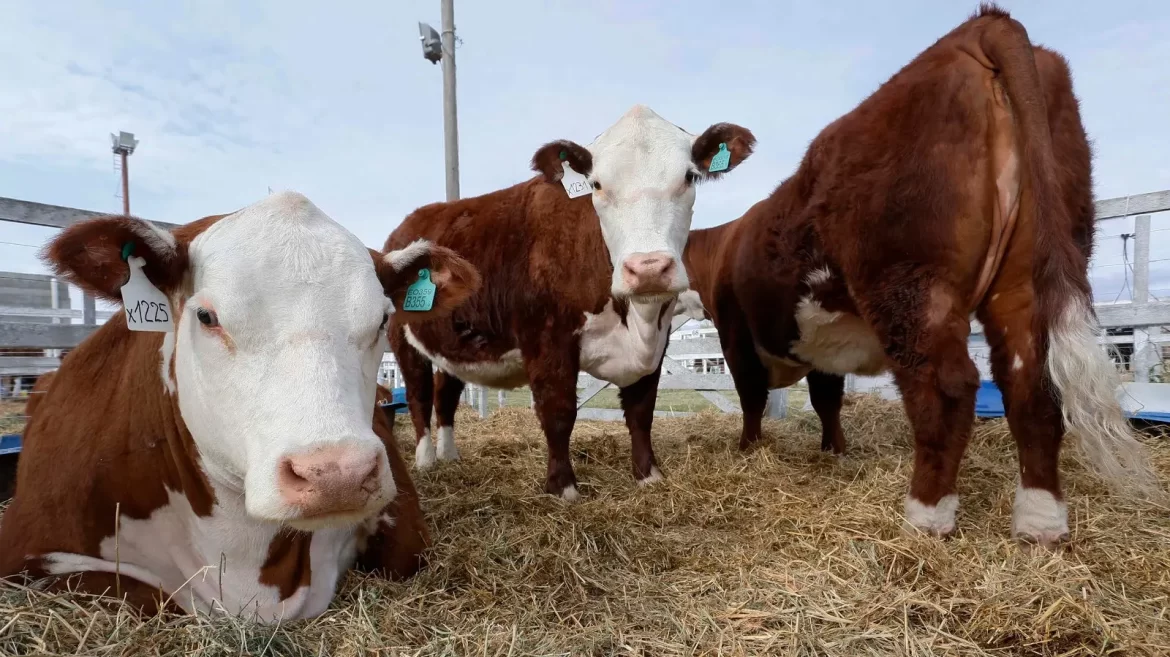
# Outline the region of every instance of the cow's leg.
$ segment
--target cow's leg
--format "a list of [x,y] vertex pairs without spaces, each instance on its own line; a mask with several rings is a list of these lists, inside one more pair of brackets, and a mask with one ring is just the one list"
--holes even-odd
[[435,395],[434,399],[437,429],[437,448],[436,455],[439,460],[459,460],[459,453],[455,443],[453,430],[456,411],[465,385],[462,380],[442,371],[437,371],[434,376],[435,388]]
[[88,571],[58,576],[52,579],[43,590],[47,593],[78,593],[122,600],[130,607],[144,615],[173,614],[183,614],[184,610],[175,602],[175,598],[185,594],[181,592],[173,597],[157,588],[125,575],[115,573],[92,571]]
[[742,325],[738,328],[728,327],[725,334],[720,334],[726,364],[731,375],[740,401],[743,419],[739,450],[746,450],[762,437],[762,421],[768,398],[769,373],[755,350],[754,344],[750,335]]
[[894,364],[893,373],[914,433],[915,447],[914,469],[905,508],[907,519],[912,526],[931,534],[942,536],[953,533],[959,500],[956,491],[957,472],[973,427],[975,398],[979,383],[978,371],[970,357],[967,346],[970,323],[958,294],[937,275],[903,269],[898,276],[857,294],[865,300],[864,317],[876,330]]
[[1052,549],[1069,537],[1067,510],[1060,488],[1058,461],[1063,433],[1063,422],[1057,401],[1050,392],[1042,359],[1037,357],[1038,341],[1033,333],[1034,302],[1031,286],[1024,284],[1001,290],[993,288],[979,314],[991,351],[991,362],[994,379],[1002,394],[1009,427],[1017,444],[1020,466],[1020,477],[1014,503],[1012,529],[1013,537]]
[[845,380],[843,376],[812,370],[806,376],[811,404],[819,417],[822,427],[821,451],[831,451],[842,456],[845,452],[845,441],[840,421],[840,413],[844,394]]
[[356,564],[359,569],[397,579],[410,577],[426,565],[426,550],[431,546],[431,539],[426,520],[422,512],[419,497],[407,467],[393,438],[392,422],[389,418],[375,416],[374,429],[382,439],[385,446],[391,471],[397,490],[394,500],[384,508],[380,514],[371,520],[372,525],[366,528],[369,533],[364,546],[359,545],[359,554]]
[[573,329],[559,329],[553,321],[539,330],[533,330],[520,336],[521,352],[524,359],[534,403],[534,408],[546,438],[548,449],[548,464],[545,491],[571,502],[578,500],[580,496],[569,450],[570,438],[577,414],[576,386],[579,367],[579,346],[575,341]]
[[433,372],[430,361],[405,340],[402,329],[394,326],[390,331],[391,345],[403,376],[409,411],[416,435],[415,469],[425,470],[434,465],[436,454],[429,432],[434,390]]
[[619,396],[624,413],[626,424],[631,436],[633,476],[639,485],[647,485],[663,480],[653,452],[651,432],[658,387],[662,369],[661,361],[655,371],[629,386],[620,389]]

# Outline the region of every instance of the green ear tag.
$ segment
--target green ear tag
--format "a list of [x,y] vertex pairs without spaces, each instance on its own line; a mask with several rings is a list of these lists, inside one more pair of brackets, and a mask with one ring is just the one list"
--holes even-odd
[[719,150],[716,155],[713,156],[709,168],[709,172],[717,172],[726,170],[728,168],[730,160],[730,154],[725,143],[719,143]]
[[403,311],[418,312],[428,312],[432,307],[436,290],[436,286],[430,281],[430,273],[429,269],[424,268],[419,270],[419,278],[415,283],[411,284],[407,290],[403,306]]

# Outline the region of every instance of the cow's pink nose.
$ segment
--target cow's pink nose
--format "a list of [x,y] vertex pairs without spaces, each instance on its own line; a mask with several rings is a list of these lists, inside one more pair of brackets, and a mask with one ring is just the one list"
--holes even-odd
[[635,253],[626,258],[623,264],[623,280],[630,290],[630,294],[638,295],[649,294],[660,294],[670,292],[676,268],[676,262],[673,256],[664,252],[653,252],[651,253]]
[[380,456],[376,448],[361,446],[330,446],[282,459],[279,467],[278,484],[282,498],[289,504],[299,509],[304,517],[309,517],[362,510],[373,495],[378,493]]

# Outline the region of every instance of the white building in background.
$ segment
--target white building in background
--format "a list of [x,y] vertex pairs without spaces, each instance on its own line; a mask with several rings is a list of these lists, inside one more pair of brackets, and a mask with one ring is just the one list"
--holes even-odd
[[[723,352],[719,349],[697,349],[693,352],[686,350],[680,354],[673,356],[674,360],[678,361],[688,370],[698,373],[728,374]],[[710,320],[703,320],[698,322],[690,322],[671,336],[671,344],[679,345],[684,349],[688,342],[707,339],[718,341],[718,331]]]

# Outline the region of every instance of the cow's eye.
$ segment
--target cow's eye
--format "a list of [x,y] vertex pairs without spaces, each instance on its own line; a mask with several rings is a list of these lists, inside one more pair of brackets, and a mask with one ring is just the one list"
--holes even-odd
[[198,308],[196,314],[199,321],[205,326],[213,328],[219,326],[218,317],[214,311],[204,308]]
[[602,184],[596,181],[592,181],[591,183],[593,190],[598,191],[602,190]]
[[389,313],[384,313],[381,322],[379,326],[379,332],[386,327],[389,317]]
[[685,181],[687,185],[693,185],[698,179],[698,173],[692,170],[688,170],[685,175]]

